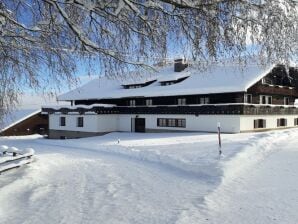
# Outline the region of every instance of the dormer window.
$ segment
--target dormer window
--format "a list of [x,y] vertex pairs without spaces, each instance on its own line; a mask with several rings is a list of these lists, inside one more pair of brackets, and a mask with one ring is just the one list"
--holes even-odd
[[143,86],[139,85],[132,85],[127,87],[129,88],[127,89],[131,89],[140,88]]
[[130,89],[141,88],[149,85],[155,82],[157,80],[155,79],[153,80],[142,83],[138,83],[124,84],[122,85],[124,89]]
[[186,98],[178,98],[178,105],[186,105]]
[[264,85],[268,84],[266,85],[272,85],[273,84],[273,80],[269,78],[265,77],[263,78],[262,79],[262,84],[266,84]]
[[166,86],[171,85],[182,82],[183,81],[189,77],[190,76],[184,76],[186,77],[182,77],[174,80],[161,80],[160,83],[161,86]]

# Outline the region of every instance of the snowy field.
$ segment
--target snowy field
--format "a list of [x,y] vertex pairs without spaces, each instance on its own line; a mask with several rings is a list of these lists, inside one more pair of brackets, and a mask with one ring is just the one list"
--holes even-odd
[[23,137],[0,137],[0,145],[14,146],[20,148],[34,148],[36,152],[35,161],[30,165],[4,173],[0,177],[0,223],[19,224],[39,223],[46,224],[62,223],[66,224],[87,223],[147,223],[175,223],[180,224],[185,223],[237,223],[266,224],[277,223],[298,224],[298,129],[269,132],[223,135],[223,154],[219,159],[216,134],[180,133],[155,134],[127,133],[115,133],[104,136],[72,140],[54,140],[42,139],[39,135]]

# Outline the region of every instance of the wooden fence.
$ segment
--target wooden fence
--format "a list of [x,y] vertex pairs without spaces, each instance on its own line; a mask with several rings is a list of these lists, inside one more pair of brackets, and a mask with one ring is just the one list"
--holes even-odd
[[33,149],[29,148],[24,150],[20,150],[15,147],[8,147],[3,145],[1,146],[0,147],[0,174],[9,170],[13,169],[18,168],[33,161],[34,151]]

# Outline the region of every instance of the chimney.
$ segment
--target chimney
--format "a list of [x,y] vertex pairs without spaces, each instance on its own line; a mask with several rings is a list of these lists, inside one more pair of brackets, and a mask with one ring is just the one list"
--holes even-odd
[[174,71],[176,72],[180,72],[184,70],[188,65],[188,63],[187,65],[183,59],[175,59],[174,62]]

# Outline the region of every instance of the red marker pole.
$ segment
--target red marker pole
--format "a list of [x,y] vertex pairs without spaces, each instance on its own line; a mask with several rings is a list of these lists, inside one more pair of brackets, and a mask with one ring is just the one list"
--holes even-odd
[[219,155],[223,154],[222,153],[221,148],[221,131],[220,122],[217,123],[218,133],[218,137],[219,151]]

